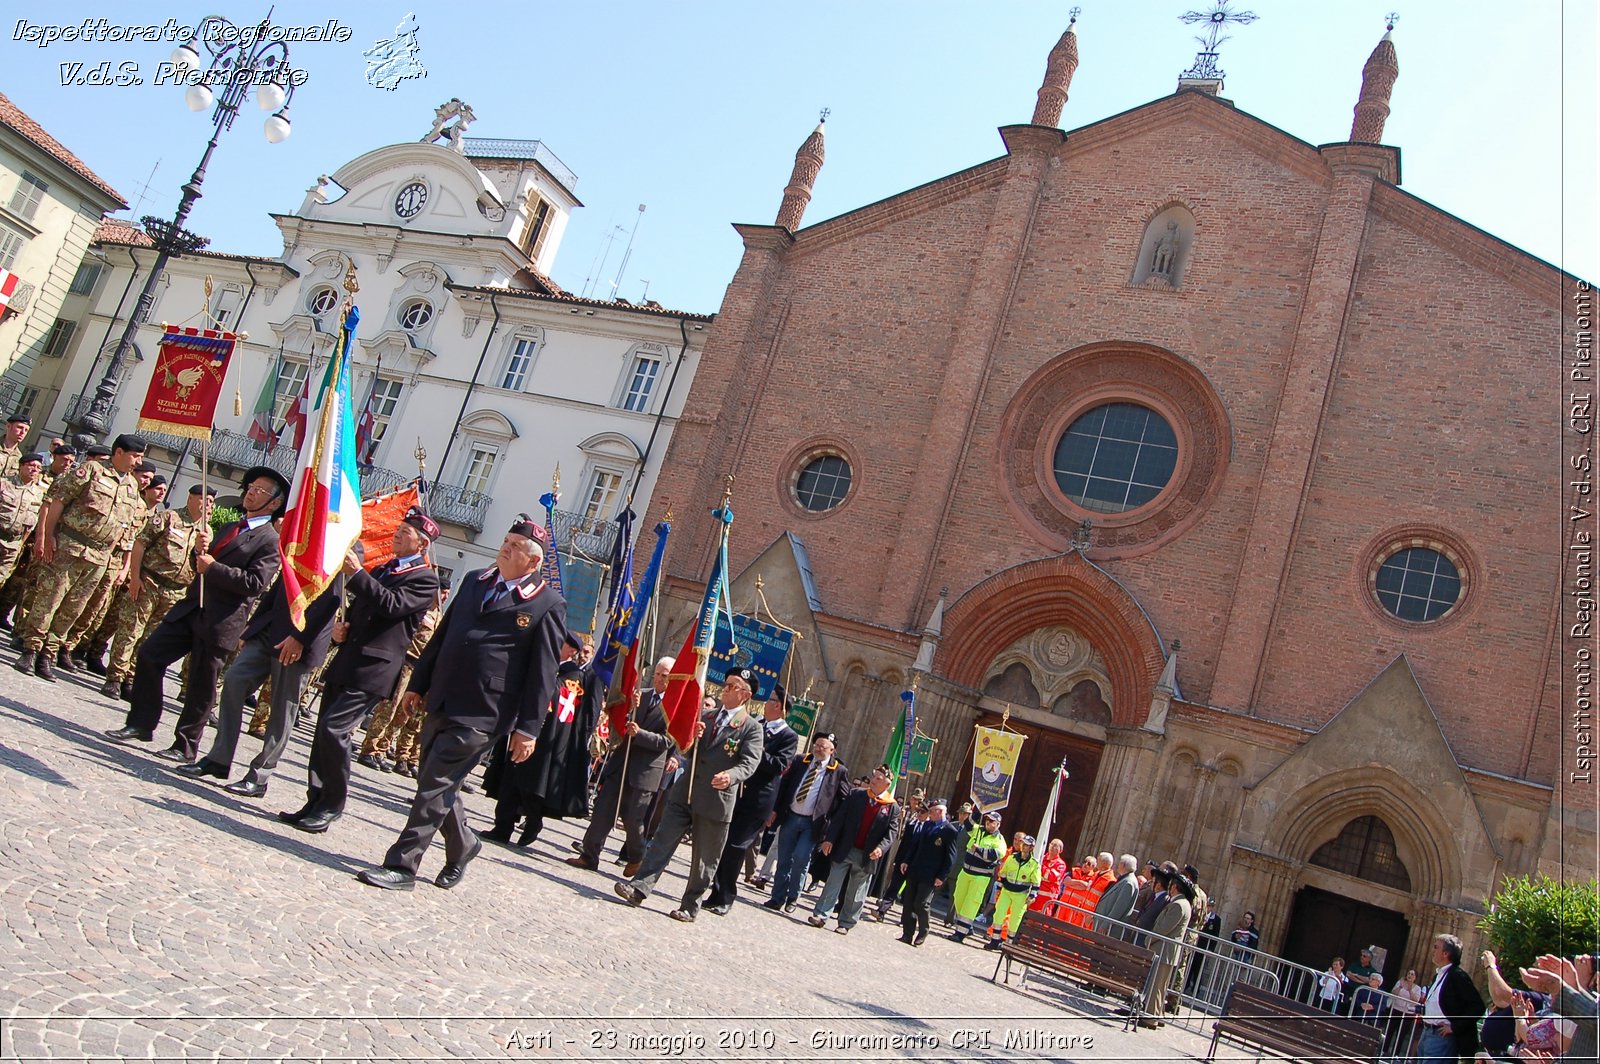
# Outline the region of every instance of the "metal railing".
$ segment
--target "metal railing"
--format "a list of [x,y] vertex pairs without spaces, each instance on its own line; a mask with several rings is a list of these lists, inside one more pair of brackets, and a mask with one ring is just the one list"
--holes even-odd
[[616,539],[618,525],[614,520],[588,519],[582,515],[557,509],[554,510],[556,543],[562,554],[573,554],[600,562],[608,561]]
[[[1331,1008],[1319,997],[1324,973],[1271,954],[1238,945],[1223,937],[1200,934],[1193,940],[1174,940],[1063,901],[1056,905],[1056,918],[1070,920],[1161,953],[1165,947],[1177,951],[1169,985],[1157,989],[1153,984],[1162,965],[1154,965],[1140,999],[1129,1003],[1138,1017],[1155,1018],[1209,1040],[1211,1019],[1220,1015],[1229,990],[1238,981],[1378,1028],[1384,1032],[1379,1064],[1401,1064],[1411,1059],[1411,1050],[1420,1031],[1421,1005],[1406,997],[1366,987],[1338,997]],[[1042,970],[1029,978],[1050,977],[1050,973]]]
[[483,530],[488,510],[493,500],[490,495],[447,484],[433,484],[429,491],[427,498],[429,513],[435,521],[451,523],[479,532]]
[[[83,414],[87,412],[94,399],[94,393],[74,395],[69,402],[62,419],[65,425],[75,428],[79,425]],[[107,411],[105,419],[107,424],[114,424],[119,407],[113,404]]]

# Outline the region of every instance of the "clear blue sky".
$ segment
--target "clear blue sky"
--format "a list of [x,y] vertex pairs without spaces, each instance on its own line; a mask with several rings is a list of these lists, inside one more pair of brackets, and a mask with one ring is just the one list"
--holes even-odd
[[[1029,0],[819,0],[799,6],[735,0],[616,0],[610,3],[315,3],[287,0],[273,14],[278,25],[319,25],[336,9],[351,41],[293,45],[292,62],[309,73],[293,102],[294,135],[283,145],[267,145],[254,104],[222,142],[191,223],[217,250],[272,255],[282,248],[268,211],[292,212],[317,176],[376,146],[423,136],[437,104],[458,95],[477,111],[471,135],[542,139],[579,177],[577,211],[553,273],[572,291],[585,286],[607,233],[634,225],[639,203],[648,205],[618,293],[636,301],[644,290],[669,307],[714,312],[741,252],[729,222],[772,222],[796,149],[828,106],[827,157],[806,220],[819,221],[1001,154],[996,126],[1028,121],[1047,52],[1064,28],[1070,4]],[[1600,276],[1596,213],[1596,5],[1590,0],[1533,0],[1517,6],[1455,0],[1349,0],[1335,4],[1260,0],[1235,5],[1261,16],[1221,47],[1227,96],[1243,109],[1313,144],[1347,139],[1362,65],[1383,32],[1384,13],[1400,8],[1395,38],[1401,71],[1384,140],[1402,148],[1403,188],[1542,258],[1594,280]],[[62,87],[60,63],[136,62],[149,80],[171,44],[58,42],[42,49],[16,38],[18,4],[0,32],[0,89],[70,147],[144,212],[169,217],[210,132],[207,117],[190,113],[174,87]],[[1080,1],[1080,64],[1061,123],[1070,130],[1170,93],[1198,47],[1177,16],[1207,3]],[[385,92],[367,85],[362,54],[414,10],[426,76]],[[196,5],[28,4],[28,22],[72,23],[140,9],[190,25],[212,11],[248,23],[266,11],[225,2]],[[622,253],[618,242],[597,291],[607,295]]]

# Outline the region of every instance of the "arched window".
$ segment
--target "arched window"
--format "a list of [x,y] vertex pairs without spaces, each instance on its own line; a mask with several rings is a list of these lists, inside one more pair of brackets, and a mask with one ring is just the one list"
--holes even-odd
[[1028,666],[1020,662],[1013,662],[1000,674],[992,678],[985,684],[984,694],[1012,704],[1032,708],[1039,708],[1041,699]]
[[1350,821],[1338,836],[1318,849],[1310,858],[1310,863],[1349,875],[1407,892],[1412,889],[1409,874],[1399,857],[1392,832],[1385,823],[1375,816],[1369,815]]

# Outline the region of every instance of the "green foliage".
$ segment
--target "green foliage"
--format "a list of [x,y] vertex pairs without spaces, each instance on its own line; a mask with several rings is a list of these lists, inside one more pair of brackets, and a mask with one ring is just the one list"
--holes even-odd
[[242,509],[223,505],[218,505],[213,507],[210,517],[211,528],[215,531],[242,520],[244,516]]
[[1593,951],[1600,936],[1600,887],[1594,879],[1586,882],[1560,882],[1542,874],[1537,877],[1516,877],[1505,880],[1479,924],[1494,951],[1503,977],[1516,988],[1522,986],[1518,969],[1529,966],[1541,954],[1554,953],[1569,957]]

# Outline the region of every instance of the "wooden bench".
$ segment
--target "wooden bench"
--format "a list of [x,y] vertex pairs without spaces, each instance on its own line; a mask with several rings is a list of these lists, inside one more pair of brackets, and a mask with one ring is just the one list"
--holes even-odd
[[1219,1039],[1301,1061],[1326,1063],[1378,1059],[1384,1036],[1380,1028],[1335,1015],[1308,1004],[1237,981],[1228,990],[1205,1061],[1213,1061]]
[[1132,1004],[1124,1029],[1131,1028],[1140,1016],[1140,1003],[1156,957],[1151,950],[1103,933],[1035,912],[1028,912],[1014,935],[1002,945],[992,981],[1000,980],[1002,966],[1005,970],[1004,981],[1008,985],[1013,962],[1024,967],[1018,986],[1025,987],[1028,969],[1038,968],[1099,988],[1108,989],[1129,998]]

